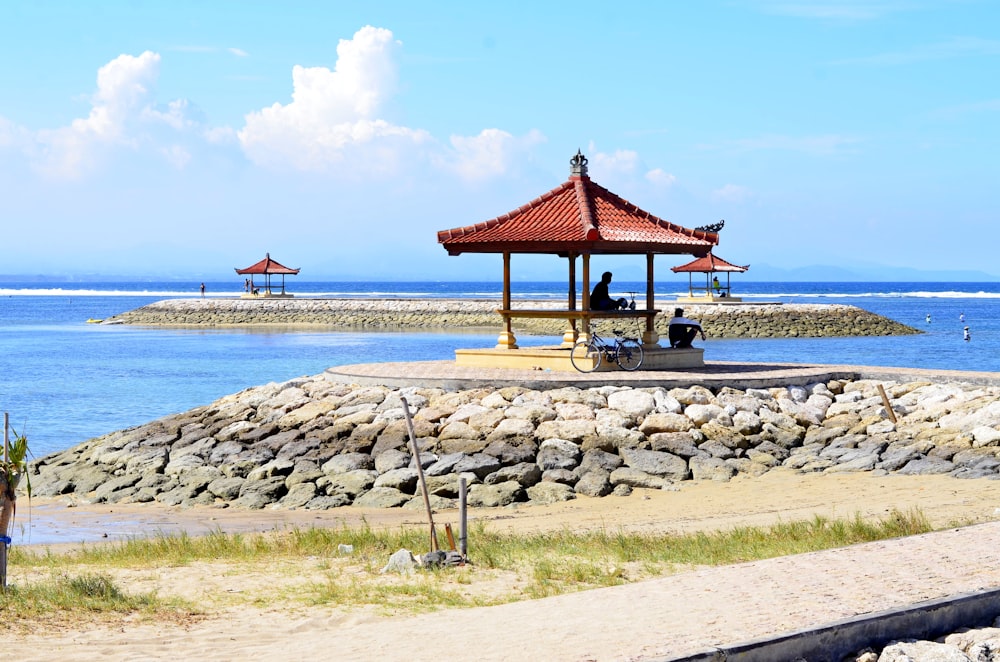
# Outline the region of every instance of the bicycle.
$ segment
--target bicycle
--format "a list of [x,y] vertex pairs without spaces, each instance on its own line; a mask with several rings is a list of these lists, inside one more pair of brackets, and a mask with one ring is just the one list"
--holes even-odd
[[[627,293],[630,294],[631,300],[625,305],[621,305],[621,309],[636,310],[636,305],[635,298],[636,292],[631,291]],[[624,304],[625,300],[623,297],[620,301]]]
[[628,371],[637,370],[642,364],[644,356],[642,346],[638,339],[625,337],[625,331],[618,329],[612,329],[616,339],[612,342],[606,340],[599,335],[596,330],[592,329],[590,339],[586,341],[582,340],[577,341],[571,350],[570,359],[572,364],[579,372],[588,373],[595,371],[599,368],[604,360],[609,362],[613,361],[622,369]]

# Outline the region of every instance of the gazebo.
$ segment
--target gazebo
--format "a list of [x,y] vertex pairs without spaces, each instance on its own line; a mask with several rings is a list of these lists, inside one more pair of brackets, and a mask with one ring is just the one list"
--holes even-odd
[[[285,275],[297,275],[301,269],[294,269],[286,267],[273,260],[267,252],[264,259],[244,269],[235,268],[236,273],[242,275],[250,275],[250,287],[243,297],[255,297],[259,296],[270,297],[293,297],[285,292]],[[264,291],[262,295],[253,284],[253,275],[265,275]],[[281,288],[280,293],[272,293],[271,282],[271,275],[277,275],[281,274]]]
[[[576,338],[588,335],[591,318],[636,317],[645,319],[645,330],[642,336],[644,347],[657,348],[659,339],[654,327],[654,318],[659,311],[654,308],[654,256],[660,254],[708,255],[718,242],[718,234],[710,231],[690,229],[667,221],[645,211],[594,182],[588,177],[586,156],[579,152],[570,161],[570,177],[566,182],[511,212],[484,222],[438,232],[438,241],[451,256],[466,253],[501,253],[503,261],[503,302],[499,312],[505,324],[495,350],[518,349],[511,322],[512,318],[562,318],[570,323],[563,337],[563,347],[570,347]],[[637,311],[590,311],[590,260],[592,255],[644,255],[646,263],[646,288],[644,304]],[[568,259],[568,288],[567,307],[561,310],[513,308],[511,298],[511,259],[513,254],[552,254]],[[582,259],[582,294],[577,298],[577,257]]]
[[[731,296],[730,274],[746,272],[750,265],[742,266],[735,265],[710,253],[689,263],[671,268],[674,273],[689,273],[689,297],[678,297],[677,300],[683,302],[716,302],[722,299],[733,302],[740,302],[740,298]],[[695,285],[693,278],[694,273],[705,273],[705,286]],[[716,273],[726,273],[726,285],[716,282]]]

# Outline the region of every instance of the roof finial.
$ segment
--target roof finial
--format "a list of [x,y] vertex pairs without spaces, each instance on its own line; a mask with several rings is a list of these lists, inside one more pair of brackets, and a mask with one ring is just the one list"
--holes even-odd
[[579,148],[577,154],[570,159],[571,167],[571,176],[587,176],[587,167],[588,161]]

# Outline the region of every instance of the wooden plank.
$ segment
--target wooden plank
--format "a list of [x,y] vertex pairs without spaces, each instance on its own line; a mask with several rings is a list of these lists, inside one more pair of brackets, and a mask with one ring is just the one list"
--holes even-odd
[[654,317],[662,311],[658,309],[644,309],[609,311],[593,310],[547,309],[496,309],[497,313],[505,317],[542,318],[560,319],[627,318],[639,318]]

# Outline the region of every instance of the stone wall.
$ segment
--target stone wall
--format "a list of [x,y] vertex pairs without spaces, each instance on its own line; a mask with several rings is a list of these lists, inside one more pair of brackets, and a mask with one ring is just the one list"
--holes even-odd
[[[44,496],[71,495],[80,500],[113,503],[160,502],[165,504],[324,509],[343,505],[423,508],[402,402],[407,400],[434,509],[455,507],[460,476],[469,483],[469,504],[475,506],[502,506],[520,501],[545,502],[628,493],[634,488],[667,489],[684,480],[728,481],[737,474],[755,476],[779,467],[799,472],[860,472],[951,475],[957,478],[1000,477],[1000,387],[950,383],[844,380],[769,389],[635,388],[613,386],[535,390],[519,387],[456,391],[345,385],[321,375],[251,388],[196,409],[94,439],[32,463],[34,493]],[[876,386],[884,385],[896,422],[892,422]]]
[[[499,306],[494,300],[418,299],[209,299],[164,300],[106,319],[105,324],[193,326],[295,325],[345,329],[429,330],[451,328],[475,328],[500,332],[501,320],[495,311]],[[686,316],[700,321],[709,336],[715,338],[762,338],[901,335],[920,333],[915,329],[853,306],[822,304],[691,305],[684,306]],[[567,323],[560,320],[515,320],[515,331],[522,333],[561,335]],[[656,305],[666,313],[660,316],[657,323],[658,334],[666,338],[667,323],[676,304],[667,300]],[[536,302],[531,307],[557,309],[563,304],[555,302]]]

